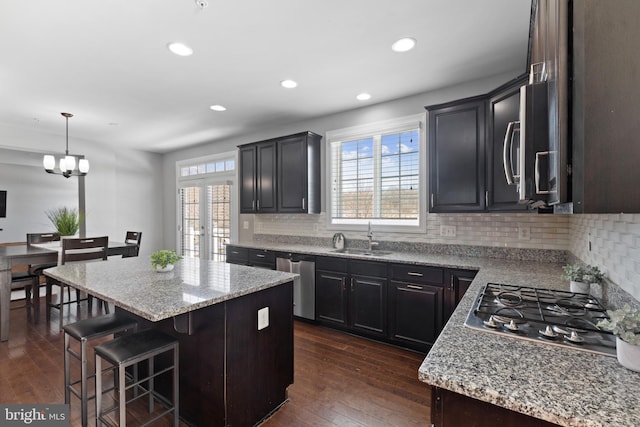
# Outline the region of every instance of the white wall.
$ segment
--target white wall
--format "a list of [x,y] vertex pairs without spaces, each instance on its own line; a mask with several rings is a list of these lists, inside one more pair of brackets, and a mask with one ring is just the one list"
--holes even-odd
[[[177,161],[235,150],[238,145],[309,130],[324,136],[327,131],[421,113],[426,113],[424,107],[431,105],[486,93],[516,77],[521,71],[509,73],[420,94],[392,101],[372,105],[352,110],[277,127],[259,129],[227,140],[208,143],[166,154],[163,160],[165,195],[164,207],[165,221],[164,225],[165,245],[172,247],[176,246],[175,165]],[[240,240],[251,239],[254,219],[254,215],[240,215]],[[324,178],[322,178],[322,205],[324,210],[325,203]],[[247,231],[242,229],[242,221],[249,221],[251,228]],[[324,143],[323,146],[323,164],[322,169],[324,172]]]
[[[155,250],[163,248],[163,182],[162,155],[135,150],[114,150],[109,147],[75,139],[72,146],[88,158],[92,167],[85,179],[86,213],[87,235],[107,235],[113,240],[123,241],[127,230],[139,231],[143,233],[141,255],[146,256]],[[41,159],[42,146],[63,147],[64,136],[43,134],[34,128],[7,127],[0,124],[0,145],[13,150],[32,152],[41,151],[37,156]],[[45,176],[42,186],[61,186],[65,184],[77,183],[77,178],[66,179],[61,176],[47,174],[43,172],[40,159],[37,166],[23,167],[24,171],[11,174],[6,178],[2,175],[4,182],[0,181],[0,187],[13,186],[29,181],[36,173]],[[21,223],[15,226],[37,232],[42,230],[31,230],[32,225],[21,219]],[[8,241],[4,237],[0,237],[4,241]],[[1,222],[0,228],[5,228]],[[25,241],[23,236],[19,241]]]

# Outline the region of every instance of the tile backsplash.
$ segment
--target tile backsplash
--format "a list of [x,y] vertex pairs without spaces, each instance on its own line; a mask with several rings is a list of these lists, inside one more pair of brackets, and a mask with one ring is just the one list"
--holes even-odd
[[[375,240],[382,241],[434,244],[444,244],[525,249],[544,249],[567,251],[585,263],[596,265],[604,271],[612,284],[616,285],[633,298],[632,304],[637,304],[640,299],[640,214],[540,215],[525,213],[506,214],[502,213],[484,213],[480,214],[428,214],[426,231],[422,233],[395,233],[375,232]],[[327,239],[340,230],[328,229],[325,214],[315,215],[274,215],[253,215],[253,231],[257,234],[279,236],[301,236]],[[365,232],[343,231],[347,239],[365,240]],[[441,235],[441,226],[455,226],[455,236],[447,237]]]
[[[570,230],[569,215],[540,215],[523,213],[509,214],[488,213],[486,214],[428,214],[426,232],[422,233],[387,233],[374,230],[376,240],[383,241],[387,240],[409,242],[499,247],[567,250]],[[348,239],[366,239],[364,232],[327,229],[327,221],[324,213],[319,215],[287,215],[283,214],[265,215],[254,215],[254,232],[259,234],[296,235],[330,237],[337,231],[342,231]],[[455,227],[455,236],[447,237],[441,235],[441,226]]]

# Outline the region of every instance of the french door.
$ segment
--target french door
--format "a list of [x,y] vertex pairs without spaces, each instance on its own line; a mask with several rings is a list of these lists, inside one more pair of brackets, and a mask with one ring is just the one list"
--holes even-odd
[[179,246],[182,256],[208,260],[225,261],[225,244],[230,241],[232,226],[232,197],[233,193],[231,184],[227,181],[215,182],[182,183],[178,191],[179,229]]

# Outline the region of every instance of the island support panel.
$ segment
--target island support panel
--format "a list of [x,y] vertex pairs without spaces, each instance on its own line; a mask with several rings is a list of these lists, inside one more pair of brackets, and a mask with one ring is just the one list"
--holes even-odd
[[[293,284],[290,282],[190,312],[189,326],[190,334],[175,332],[173,319],[151,322],[118,308],[140,322],[140,329],[150,327],[159,329],[177,338],[180,345],[180,418],[190,425],[199,426],[249,426],[257,424],[281,406],[287,400],[287,388],[293,381]],[[269,308],[269,326],[258,331],[258,309]],[[156,387],[163,394],[170,396],[170,381],[160,376],[156,381]],[[159,370],[163,360],[158,360],[156,364]]]

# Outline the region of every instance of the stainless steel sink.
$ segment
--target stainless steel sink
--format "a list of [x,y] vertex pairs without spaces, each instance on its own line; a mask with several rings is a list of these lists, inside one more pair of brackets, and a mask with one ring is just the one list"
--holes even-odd
[[346,248],[342,249],[337,249],[330,252],[356,255],[375,256],[382,256],[391,254],[392,252],[388,251],[376,250],[361,249],[351,248]]

